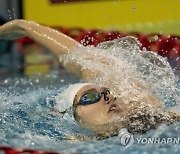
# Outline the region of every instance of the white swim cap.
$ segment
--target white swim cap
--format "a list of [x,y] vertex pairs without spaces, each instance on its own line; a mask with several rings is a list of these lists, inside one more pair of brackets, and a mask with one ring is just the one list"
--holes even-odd
[[60,93],[55,97],[55,100],[57,104],[57,108],[60,112],[64,112],[65,111],[74,105],[73,104],[73,103],[75,96],[79,90],[83,87],[87,85],[91,84],[93,83],[79,83],[71,85],[69,87]]

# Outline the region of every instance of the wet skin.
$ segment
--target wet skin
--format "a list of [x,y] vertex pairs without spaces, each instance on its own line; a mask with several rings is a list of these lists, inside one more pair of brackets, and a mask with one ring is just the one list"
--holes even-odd
[[148,130],[157,128],[161,123],[169,125],[179,120],[179,116],[173,113],[166,111],[159,105],[159,106],[150,101],[148,103],[144,102],[132,101],[126,104],[121,99],[117,98],[110,93],[105,93],[105,95],[101,95],[101,98],[96,102],[92,104],[84,105],[79,103],[81,97],[85,95],[88,92],[92,91],[96,91],[100,93],[107,91],[107,88],[101,87],[97,85],[91,84],[85,86],[79,90],[75,97],[74,104],[73,103],[75,113],[78,117],[76,120],[80,126],[89,130],[97,134],[97,136],[100,135],[100,137],[117,135],[121,128],[126,128],[131,133],[135,134],[139,134],[146,133]]
[[[123,116],[124,112],[126,109],[128,105],[120,101],[121,100],[117,98],[110,93],[108,93],[104,96],[102,95],[99,101],[95,103],[87,105],[81,105],[79,102],[80,98],[85,94],[90,91],[96,91],[99,93],[100,93],[106,90],[107,88],[102,87],[95,85],[91,84],[93,85],[87,85],[80,89],[77,94],[75,98],[74,105],[76,114],[85,122],[95,125],[101,125],[106,124],[113,121],[115,119],[121,119]],[[106,96],[106,101],[105,99]],[[118,105],[119,104],[121,105]]]

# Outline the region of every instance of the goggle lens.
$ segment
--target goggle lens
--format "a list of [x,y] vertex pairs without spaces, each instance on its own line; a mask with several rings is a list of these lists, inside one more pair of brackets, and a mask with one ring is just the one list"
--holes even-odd
[[79,103],[79,104],[83,105],[87,105],[95,103],[99,101],[101,97],[100,98],[100,94],[94,91],[90,92],[89,92],[83,95],[80,100]]

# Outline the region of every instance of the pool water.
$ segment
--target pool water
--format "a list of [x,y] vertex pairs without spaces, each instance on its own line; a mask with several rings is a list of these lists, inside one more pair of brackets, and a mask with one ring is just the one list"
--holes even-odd
[[[84,135],[93,135],[92,133],[78,126],[70,116],[57,113],[52,110],[53,103],[52,105],[51,99],[68,85],[79,82],[81,80],[62,70],[59,72],[54,72],[42,77],[37,75],[32,79],[21,77],[13,78],[8,78],[1,80],[0,85],[0,145],[21,148],[39,149],[65,152],[88,153],[133,153],[135,154],[144,152],[145,153],[180,153],[180,143],[174,143],[148,144],[135,142],[132,146],[128,147],[122,145],[121,139],[121,135],[116,136],[101,140],[77,141],[73,136]],[[164,107],[174,107],[178,111],[180,111],[179,106],[180,106],[179,97],[180,84],[178,75],[174,76],[172,70],[163,59],[165,67],[156,67],[159,65],[152,61],[152,57],[157,55],[152,54],[151,56],[151,60],[144,60],[139,58],[138,54],[134,52],[136,47],[134,46],[131,54],[124,52],[126,48],[120,50],[123,52],[116,52],[118,46],[114,45],[107,50],[112,50],[111,55],[133,66],[127,69],[131,68],[142,73],[140,73],[146,81],[152,85],[152,89],[159,98],[165,102]],[[135,135],[134,138],[146,138],[150,137],[169,138],[180,138],[180,123],[176,123],[170,126],[162,125],[157,129],[149,131],[147,134],[141,135]],[[66,62],[74,60],[81,60],[84,67],[85,65],[82,57],[78,57],[79,53],[77,52],[76,54],[65,57]],[[93,54],[99,55],[94,47],[89,47],[88,53],[90,49]],[[100,49],[105,48],[107,44],[101,44]],[[157,80],[158,76],[162,76],[161,81]],[[104,50],[101,56],[105,55]],[[86,63],[86,67],[88,67],[88,63]],[[142,66],[147,68],[145,70]]]

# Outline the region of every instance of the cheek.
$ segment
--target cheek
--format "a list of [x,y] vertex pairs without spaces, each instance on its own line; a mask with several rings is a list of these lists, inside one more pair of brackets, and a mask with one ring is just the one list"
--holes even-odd
[[83,106],[81,106],[77,107],[76,111],[78,115],[83,121],[94,124],[99,124],[97,125],[107,123],[108,119],[108,114],[107,116],[106,108],[100,105],[94,104],[93,105]]

